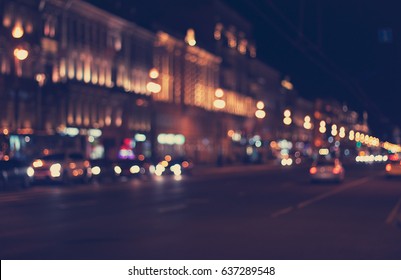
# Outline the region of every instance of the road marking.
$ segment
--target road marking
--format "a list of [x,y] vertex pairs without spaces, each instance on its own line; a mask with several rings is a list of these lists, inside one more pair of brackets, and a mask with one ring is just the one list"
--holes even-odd
[[277,217],[288,213],[292,211],[293,209],[294,211],[294,207],[290,206],[292,207],[288,207],[283,209],[276,212],[271,215],[272,218],[276,218]]
[[[399,212],[401,205],[401,197],[399,200],[388,216],[386,220],[386,224],[392,224],[397,216],[397,215]],[[401,213],[400,214],[401,216]]]
[[166,213],[170,212],[179,211],[184,209],[188,207],[187,206],[186,204],[179,204],[175,205],[161,208],[158,209],[159,214],[160,213]]
[[370,179],[371,181],[371,177],[366,177],[368,178],[362,178],[358,180],[353,181],[339,188],[337,188],[332,191],[325,193],[324,193],[313,198],[302,202],[297,205],[297,208],[301,209],[311,204],[319,201],[339,193],[346,190],[364,183],[369,181]]
[[334,190],[317,196],[299,203],[295,206],[291,206],[280,210],[275,212],[271,215],[272,218],[276,218],[282,215],[289,213],[294,210],[303,208],[314,203],[344,191],[364,183],[367,182],[372,179],[372,177],[368,177],[366,178],[362,178],[351,182],[339,188],[334,189]]

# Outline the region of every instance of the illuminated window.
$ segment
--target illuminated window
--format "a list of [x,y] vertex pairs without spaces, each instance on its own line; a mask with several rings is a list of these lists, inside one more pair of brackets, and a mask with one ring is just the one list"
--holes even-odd
[[10,65],[9,61],[5,58],[7,57],[1,57],[1,61],[0,64],[1,68],[0,70],[2,74],[8,74],[10,71]]
[[107,64],[106,62],[102,62],[99,67],[99,75],[98,79],[99,85],[103,86],[105,83],[106,77],[105,79],[106,75],[106,68]]
[[48,37],[53,38],[55,37],[56,29],[56,22],[57,24],[56,18],[52,16],[48,16],[45,21],[44,25],[44,29],[43,31],[44,35]]
[[107,63],[106,66],[106,86],[109,87],[113,87],[112,76],[111,64],[109,63]]
[[225,34],[227,38],[228,42],[228,46],[231,48],[236,48],[237,46],[237,39],[235,33],[235,29],[232,25],[229,30],[227,30]]
[[83,65],[82,61],[78,58],[76,60],[76,79],[80,81],[83,79]]
[[241,39],[238,46],[238,51],[242,54],[246,54],[247,46],[248,43],[246,39]]
[[73,58],[69,58],[68,63],[68,78],[70,79],[74,79],[75,75],[74,60]]
[[60,63],[60,72],[59,74],[61,79],[64,79],[66,76],[66,62],[65,58],[61,58]]
[[90,68],[91,62],[91,58],[88,56],[87,56],[84,62],[84,82],[89,83],[91,80],[91,66]]
[[191,46],[195,46],[196,44],[195,36],[195,32],[194,29],[188,29],[187,32],[185,39],[185,42]]
[[98,82],[98,69],[99,71],[98,63],[93,61],[92,64],[92,74],[91,81],[93,84],[97,84]]
[[11,16],[7,13],[6,12],[3,18],[3,26],[8,28],[9,27],[11,26]]
[[251,57],[254,58],[256,57],[256,47],[254,45],[250,45],[249,48],[249,52]]
[[55,63],[53,67],[52,76],[52,80],[54,83],[59,82],[60,78],[59,71],[59,67],[57,63]]
[[221,34],[223,27],[224,26],[220,23],[217,23],[215,27],[214,36],[214,37],[216,40],[220,40],[221,38]]

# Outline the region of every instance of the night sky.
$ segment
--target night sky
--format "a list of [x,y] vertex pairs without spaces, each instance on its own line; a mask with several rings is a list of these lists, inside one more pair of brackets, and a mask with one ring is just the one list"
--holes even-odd
[[[241,0],[230,4],[254,22],[256,39],[259,47],[259,57],[284,73],[288,73],[302,96],[307,98],[324,97],[333,97],[348,104],[359,112],[367,110],[369,114],[369,121],[374,133],[382,137],[390,136],[392,130],[395,125],[401,125],[401,79],[399,30],[401,26],[400,5],[395,1],[310,1],[303,1],[303,21],[301,21],[302,0],[258,1]],[[300,36],[300,25],[303,25],[302,36]]]
[[[395,125],[401,126],[401,48],[399,36],[401,28],[401,4],[397,1],[373,1],[339,0],[335,1],[301,0],[240,0],[234,1],[224,0],[230,6],[253,24],[255,39],[258,51],[258,58],[279,70],[284,75],[289,75],[300,96],[312,100],[317,97],[334,98],[349,105],[353,109],[360,113],[366,110],[369,114],[369,122],[375,135],[386,138],[391,136],[391,132]],[[174,0],[170,1],[156,0],[151,1],[105,0],[87,0],[103,8],[131,20],[146,28],[154,27],[154,23],[160,23],[168,27],[168,22],[161,22],[165,13],[172,13],[181,5],[187,4],[188,0]]]

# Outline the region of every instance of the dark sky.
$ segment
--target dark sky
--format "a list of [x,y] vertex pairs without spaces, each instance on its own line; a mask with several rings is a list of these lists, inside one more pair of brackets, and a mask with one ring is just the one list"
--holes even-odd
[[[230,6],[254,25],[254,32],[259,58],[277,69],[284,74],[288,74],[301,96],[311,100],[317,97],[333,97],[360,112],[367,110],[369,114],[369,121],[377,136],[390,136],[393,125],[401,125],[401,46],[400,42],[401,20],[401,4],[397,1],[380,0],[374,1],[339,0],[335,1],[320,0],[223,0]],[[174,13],[180,3],[188,3],[188,0],[153,0],[148,2],[123,0],[87,0],[93,3],[132,20],[140,25],[148,27],[167,13]],[[378,36],[380,30],[384,30],[382,36]]]
[[[389,134],[393,126],[401,124],[401,68],[399,32],[401,27],[400,4],[395,1],[360,1],[348,0],[327,1],[307,0],[253,1],[239,0],[229,4],[254,22],[256,39],[259,46],[259,57],[290,76],[302,96],[309,98],[328,96],[345,102],[359,111],[367,109],[371,126],[378,135]],[[379,40],[379,30],[391,30],[381,37],[385,42]]]

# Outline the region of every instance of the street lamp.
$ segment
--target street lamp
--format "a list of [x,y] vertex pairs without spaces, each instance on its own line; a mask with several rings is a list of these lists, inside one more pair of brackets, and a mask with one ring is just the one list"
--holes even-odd
[[[223,137],[222,129],[223,127],[222,122],[222,118],[217,118],[217,122],[216,123],[217,127],[217,131],[216,138],[217,136],[217,141],[219,144],[218,150],[217,165],[222,167],[223,163],[223,151],[222,153],[223,147]],[[224,95],[224,91],[220,88],[215,89],[215,97],[216,99],[214,100],[213,105],[217,110],[221,110],[225,108],[226,104],[226,103],[223,99]]]
[[215,91],[215,95],[216,99],[214,100],[213,105],[216,109],[221,110],[219,109],[224,109],[226,105],[226,102],[222,99],[224,95],[224,91],[220,88],[217,88]]
[[291,91],[293,89],[293,85],[290,81],[289,77],[287,75],[281,82],[281,86],[285,89]]
[[150,95],[151,95],[149,100],[150,110],[150,114],[151,114],[150,118],[151,126],[150,131],[151,151],[151,155],[152,161],[155,161],[157,157],[156,156],[156,110],[154,104],[154,98],[153,94],[155,93],[159,93],[162,89],[160,84],[156,80],[159,76],[159,72],[157,68],[153,67],[154,68],[151,68],[148,75],[149,75],[150,81],[148,82],[146,87]]
[[22,37],[23,37],[24,33],[24,32],[21,22],[17,21],[14,27],[13,28],[11,33],[13,38],[18,39]]
[[265,118],[266,114],[265,110],[264,112],[265,105],[263,101],[258,101],[256,105],[256,106],[258,110],[256,110],[255,115],[257,118],[261,119]]
[[18,47],[14,49],[14,56],[18,61],[22,61],[26,59],[27,58],[29,53],[26,49],[19,47]]
[[306,115],[304,119],[304,122],[303,127],[308,130],[312,129],[312,125],[310,116],[308,115]]
[[283,123],[288,126],[292,123],[291,115],[291,111],[288,109],[286,109],[283,114],[284,114],[284,116]]

